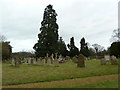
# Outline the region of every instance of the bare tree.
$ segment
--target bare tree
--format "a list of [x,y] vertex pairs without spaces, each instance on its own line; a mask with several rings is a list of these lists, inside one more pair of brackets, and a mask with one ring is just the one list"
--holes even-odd
[[4,35],[0,34],[0,42],[3,42],[7,40],[7,39]]
[[120,42],[120,28],[116,29],[113,31],[113,34],[110,40],[112,42]]
[[96,55],[99,51],[100,52],[104,50],[104,47],[100,45],[96,44],[91,45],[93,46],[96,52]]

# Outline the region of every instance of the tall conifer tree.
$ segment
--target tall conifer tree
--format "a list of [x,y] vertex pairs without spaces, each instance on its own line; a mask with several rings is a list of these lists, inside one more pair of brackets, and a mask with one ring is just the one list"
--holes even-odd
[[83,37],[80,42],[81,47],[79,48],[81,48],[80,53],[87,57],[90,56],[89,50],[86,42],[85,41],[84,37]]
[[38,35],[39,41],[38,39],[38,43],[35,44],[33,48],[35,51],[36,57],[42,57],[46,56],[47,52],[50,56],[52,53],[56,54],[54,53],[58,52],[58,39],[59,37],[58,32],[58,28],[59,28],[57,23],[56,22],[57,19],[56,18],[57,14],[53,8],[52,5],[48,5],[45,9],[44,11],[43,20],[41,23],[41,26],[40,31],[41,31]]
[[70,39],[70,44],[67,45],[70,51],[69,52],[69,56],[74,57],[75,55],[79,55],[79,51],[77,47],[75,45],[74,41],[74,37],[73,37],[71,38]]

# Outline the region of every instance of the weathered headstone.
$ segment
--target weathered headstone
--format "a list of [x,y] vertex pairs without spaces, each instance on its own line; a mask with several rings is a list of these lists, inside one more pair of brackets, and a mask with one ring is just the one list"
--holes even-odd
[[48,56],[47,61],[47,65],[51,65],[51,60]]
[[36,59],[33,58],[33,64],[37,64]]
[[11,63],[14,67],[15,65],[15,61],[13,57],[12,59],[12,63]]
[[105,65],[106,64],[106,60],[105,59],[101,59],[101,61],[100,59],[101,65]]
[[28,58],[28,64],[31,64],[31,58]]
[[53,53],[50,57],[51,61],[51,65],[53,63],[54,59],[54,55]]
[[57,53],[55,53],[55,66],[58,67],[59,66],[59,62],[57,58]]
[[72,59],[68,56],[66,56],[65,59],[69,61]]
[[77,66],[80,67],[85,67],[85,64],[84,57],[81,53],[78,57],[78,61]]
[[33,58],[29,58],[32,60],[30,60],[31,62],[29,63],[34,64],[33,61],[34,63],[34,59]]
[[46,63],[46,61],[43,57],[42,61],[42,65],[45,65]]
[[105,55],[104,58],[106,61],[110,61],[110,56],[109,55]]
[[72,59],[73,62],[77,63],[78,61],[77,55],[76,57],[75,55]]
[[37,61],[37,65],[41,65],[41,58],[38,58]]
[[111,64],[114,65],[118,65],[117,58],[115,56],[111,56]]
[[19,66],[20,62],[18,59],[18,58],[15,57],[14,59],[15,61],[15,66]]

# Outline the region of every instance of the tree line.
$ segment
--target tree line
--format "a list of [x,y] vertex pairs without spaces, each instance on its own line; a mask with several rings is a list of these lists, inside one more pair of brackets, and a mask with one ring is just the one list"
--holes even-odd
[[[47,53],[50,57],[51,54],[53,54],[57,53],[62,55],[63,56],[68,56],[73,57],[79,54],[82,54],[87,57],[94,55],[100,56],[102,55],[112,53],[109,55],[112,55],[114,50],[113,51],[111,50],[110,52],[110,49],[113,49],[114,45],[110,45],[112,46],[106,50],[101,45],[95,44],[91,45],[95,48],[94,49],[92,48],[88,48],[88,44],[86,42],[84,37],[81,39],[80,44],[80,50],[75,46],[74,37],[71,37],[70,39],[70,43],[66,45],[61,36],[60,38],[58,32],[59,27],[57,23],[56,24],[57,19],[56,18],[57,14],[55,10],[54,10],[52,5],[49,5],[45,8],[43,16],[43,21],[41,23],[40,33],[38,35],[39,40],[38,41],[34,46],[33,48],[35,51],[36,58],[37,57],[45,57]],[[116,55],[115,53],[114,55]],[[116,46],[115,47],[116,49]]]
[[[35,51],[35,55],[32,54],[34,53],[24,52],[14,53],[12,54],[12,46],[11,46],[9,41],[6,41],[6,37],[5,36],[0,34],[0,53],[2,57],[2,60],[4,60],[8,59],[12,57],[12,55],[15,56],[20,56],[20,57],[24,56],[26,57],[30,56],[39,57],[45,57],[47,53],[49,55],[57,53],[58,55],[67,56],[73,57],[80,54],[80,53],[87,57],[92,56],[102,56],[106,54],[115,55],[116,57],[120,57],[120,30],[119,28],[114,30],[113,33],[113,35],[111,39],[112,43],[110,47],[106,50],[105,50],[103,46],[96,44],[91,45],[95,48],[89,47],[89,46],[84,37],[80,40],[80,46],[78,49],[75,45],[74,37],[71,37],[70,39],[70,43],[66,45],[62,37],[59,36],[58,31],[59,27],[57,23],[56,24],[57,19],[56,18],[57,14],[55,10],[54,10],[52,5],[49,5],[45,8],[43,16],[43,21],[41,23],[40,33],[38,35],[38,41],[33,47],[33,48]],[[79,49],[80,47],[80,51]]]

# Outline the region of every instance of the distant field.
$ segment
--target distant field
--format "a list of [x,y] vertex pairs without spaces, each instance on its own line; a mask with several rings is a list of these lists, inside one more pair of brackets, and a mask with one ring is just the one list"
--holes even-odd
[[[110,63],[109,63],[106,65],[100,65],[100,61],[98,60],[86,60],[85,63],[86,64],[85,68],[78,68],[76,64],[72,62],[71,61],[63,64],[59,64],[61,65],[59,67],[55,67],[51,65],[52,66],[41,66],[35,65],[21,64],[20,67],[14,67],[9,64],[3,63],[2,70],[2,81],[3,79],[2,83],[3,85],[16,84],[30,83],[37,82],[43,82],[52,81],[68,79],[79,78],[95,76],[108,75],[113,74],[117,74],[118,72],[118,65],[110,65]],[[114,82],[112,81],[108,82],[110,83]],[[105,83],[107,82],[102,82]]]

